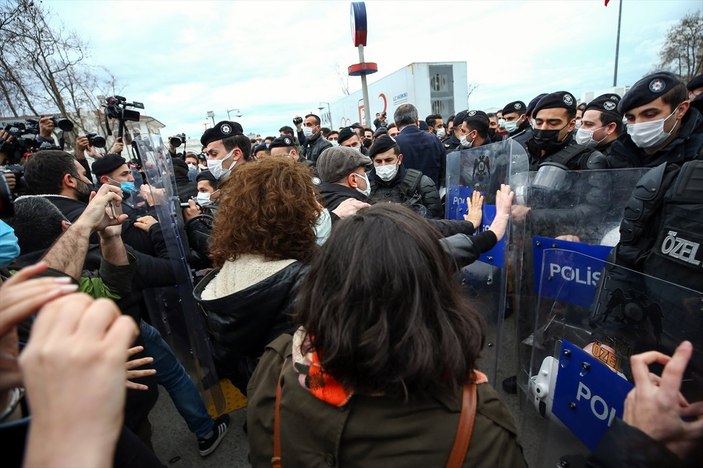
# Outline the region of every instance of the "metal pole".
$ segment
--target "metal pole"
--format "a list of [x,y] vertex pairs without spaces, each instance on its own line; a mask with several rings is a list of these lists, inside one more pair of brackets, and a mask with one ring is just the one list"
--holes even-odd
[[[364,103],[364,109],[365,121],[368,128],[371,128],[372,123],[370,117],[369,99],[367,83],[365,74],[362,74],[361,77],[362,87],[362,91]],[[364,63],[363,45],[358,46],[359,54],[359,63]]]
[[621,31],[621,20],[622,8],[623,0],[619,0],[618,26],[617,30],[616,49],[615,54],[614,75],[613,80],[613,87],[617,86],[618,61],[619,55],[620,29]]

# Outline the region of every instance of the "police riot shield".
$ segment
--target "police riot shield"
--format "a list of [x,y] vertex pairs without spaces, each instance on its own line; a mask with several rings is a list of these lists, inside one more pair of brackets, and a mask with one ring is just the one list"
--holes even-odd
[[193,276],[188,260],[189,248],[170,157],[158,135],[135,139],[135,147],[138,152],[146,180],[140,188],[138,198],[145,200],[151,211],[158,219],[168,257],[176,278],[174,287],[154,289],[148,296],[148,305],[152,323],[169,343],[191,375],[195,377],[210,412],[213,416],[231,411],[241,404],[239,394],[232,395],[232,389],[220,385],[213,361],[204,317],[193,297]]
[[[688,340],[693,344],[694,352],[683,379],[680,393],[690,402],[703,400],[703,315],[701,311],[703,293],[619,266],[602,259],[572,250],[545,248],[535,258],[535,287],[538,292],[534,327],[530,336],[531,352],[529,366],[525,371],[529,376],[522,421],[522,435],[529,440],[533,466],[559,466],[560,461],[578,454],[585,455],[596,447],[614,418],[623,418],[624,400],[634,384],[629,365],[629,356],[654,349],[670,356],[682,341]],[[653,366],[650,371],[659,374],[661,369]]]
[[523,173],[515,181],[514,188],[516,195],[511,224],[511,247],[509,254],[511,279],[505,307],[513,314],[505,321],[504,350],[498,380],[505,383],[504,389],[518,391],[520,407],[517,415],[520,420],[527,410],[523,404],[531,377],[530,364],[534,343],[533,333],[537,316],[539,266],[544,249],[564,249],[605,260],[619,240],[619,228],[624,208],[636,184],[646,169],[601,170],[585,171],[565,171],[558,167],[547,166],[535,172]]
[[[479,191],[484,197],[484,204],[482,210],[482,220],[478,232],[487,230],[496,215],[495,194],[502,184],[512,184],[516,175],[527,172],[528,166],[527,155],[522,146],[509,140],[475,148],[454,151],[447,155],[446,166],[446,219],[463,219],[467,212],[467,199],[470,199],[474,191]],[[465,292],[471,299],[475,307],[483,316],[487,327],[485,344],[478,367],[486,373],[491,381],[495,381],[499,360],[502,326],[505,308],[505,293],[507,285],[507,247],[509,243],[509,230],[503,239],[489,251],[483,254],[477,262],[462,268],[462,284]]]

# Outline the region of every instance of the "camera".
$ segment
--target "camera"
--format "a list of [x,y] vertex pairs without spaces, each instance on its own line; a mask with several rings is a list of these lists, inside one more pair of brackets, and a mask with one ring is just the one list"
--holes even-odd
[[186,137],[185,133],[181,133],[173,136],[169,137],[169,141],[172,147],[176,148],[178,147],[186,141]]
[[84,136],[88,139],[90,145],[99,148],[103,148],[106,146],[106,142],[105,138],[97,134],[93,133],[89,133]]
[[4,219],[12,217],[14,215],[13,204],[12,204],[18,193],[22,193],[25,189],[23,177],[24,173],[24,167],[18,164],[6,165],[2,170],[3,173],[8,174],[13,174],[15,182],[14,185],[14,190],[10,188],[6,176],[0,173],[0,218]]
[[10,123],[5,125],[5,131],[11,136],[16,138],[14,139],[29,139],[24,135],[30,135],[33,139],[39,132],[39,126],[37,121],[33,120],[27,120],[24,122],[16,122]]
[[74,126],[73,122],[66,118],[51,117],[51,121],[55,124],[53,125],[64,131],[69,132],[73,130]]
[[117,119],[121,121],[140,121],[140,113],[133,110],[127,109],[127,107],[132,107],[140,109],[144,108],[143,104],[137,101],[130,103],[126,102],[126,98],[118,95],[106,98],[106,103],[104,106],[108,117]]
[[296,116],[293,120],[294,125],[298,126],[296,125],[302,124],[303,120],[302,117],[298,116]]

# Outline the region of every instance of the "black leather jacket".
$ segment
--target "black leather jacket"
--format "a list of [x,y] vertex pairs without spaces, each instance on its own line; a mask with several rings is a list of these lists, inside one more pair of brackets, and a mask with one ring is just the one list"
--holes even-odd
[[224,297],[212,300],[202,300],[202,294],[206,286],[219,273],[219,269],[211,271],[195,288],[193,292],[195,299],[205,312],[208,331],[211,341],[216,366],[220,377],[228,377],[241,391],[246,392],[246,385],[256,365],[256,360],[260,357],[268,343],[284,333],[293,333],[293,326],[289,319],[296,287],[305,271],[303,262],[294,262],[275,274],[247,288]]

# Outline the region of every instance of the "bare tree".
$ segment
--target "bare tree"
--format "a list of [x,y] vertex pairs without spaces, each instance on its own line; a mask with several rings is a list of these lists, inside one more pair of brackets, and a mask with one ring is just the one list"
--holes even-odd
[[678,75],[685,83],[703,71],[703,11],[699,11],[687,15],[683,18],[667,32],[664,46],[660,52],[660,68],[670,70]]
[[479,87],[479,83],[469,83],[467,86],[467,108],[470,108],[469,102],[471,94]]
[[341,90],[344,95],[350,95],[349,82],[349,77],[348,72],[345,68],[341,66],[339,62],[335,62],[332,68],[337,76]]
[[[114,94],[117,79],[103,67],[88,66],[86,59],[90,50],[87,43],[75,34],[61,26],[50,25],[45,18],[56,16],[40,3],[32,0],[7,0],[0,7],[0,112],[8,112],[15,116],[59,113],[65,115],[71,115],[78,130],[86,130],[88,116],[100,110],[100,103],[95,96],[99,94]],[[113,93],[100,93],[111,88]]]

